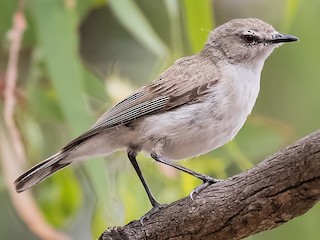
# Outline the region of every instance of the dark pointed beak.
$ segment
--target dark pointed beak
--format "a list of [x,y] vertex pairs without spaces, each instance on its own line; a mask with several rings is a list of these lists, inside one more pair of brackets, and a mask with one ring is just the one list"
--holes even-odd
[[272,36],[272,39],[269,40],[270,43],[279,43],[290,42],[296,41],[300,40],[296,37],[292,35],[282,34],[279,33]]

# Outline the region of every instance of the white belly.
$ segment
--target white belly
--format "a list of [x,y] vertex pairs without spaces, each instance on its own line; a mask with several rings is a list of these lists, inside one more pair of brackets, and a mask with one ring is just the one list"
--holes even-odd
[[170,159],[181,159],[196,156],[221,146],[233,138],[242,126],[247,116],[248,115],[240,114],[233,115],[226,113],[216,116],[213,115],[214,111],[210,111],[211,106],[207,104],[195,104],[193,105],[187,106],[171,113],[166,113],[156,116],[148,118],[150,129],[144,133],[144,139],[148,139],[142,146],[142,150],[149,152],[151,152],[154,145],[158,139],[166,139],[167,144],[164,147],[163,152],[164,156]]
[[[157,140],[162,139],[166,139],[166,143],[163,149],[164,156],[169,159],[181,159],[196,156],[217,148],[223,145],[234,138],[243,125],[247,117],[251,112],[257,97],[259,90],[259,82],[260,74],[256,75],[244,74],[240,79],[238,74],[236,79],[228,78],[223,84],[231,85],[229,89],[224,87],[213,92],[204,102],[183,106],[171,111],[148,117],[143,121],[142,126],[143,131],[142,136],[145,141],[142,145],[142,151],[151,152]],[[239,69],[235,69],[234,72],[239,73]]]

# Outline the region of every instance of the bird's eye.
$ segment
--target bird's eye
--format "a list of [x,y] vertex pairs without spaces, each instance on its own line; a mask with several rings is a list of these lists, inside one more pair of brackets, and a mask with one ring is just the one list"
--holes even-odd
[[257,39],[257,37],[252,35],[247,34],[242,36],[243,40],[247,43],[252,43],[256,41]]

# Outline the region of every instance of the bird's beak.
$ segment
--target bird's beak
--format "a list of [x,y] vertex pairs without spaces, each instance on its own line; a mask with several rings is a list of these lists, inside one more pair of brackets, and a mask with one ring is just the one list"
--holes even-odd
[[290,42],[296,41],[300,40],[296,37],[292,35],[282,34],[279,33],[274,35],[273,34],[272,39],[268,40],[270,43],[279,43]]

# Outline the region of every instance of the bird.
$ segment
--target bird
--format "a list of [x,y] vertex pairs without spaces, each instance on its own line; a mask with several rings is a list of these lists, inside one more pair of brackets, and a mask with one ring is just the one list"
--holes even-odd
[[255,104],[260,88],[260,78],[264,63],[273,50],[285,43],[299,40],[296,36],[279,33],[269,24],[257,18],[246,18],[232,20],[219,26],[210,32],[202,50],[197,54],[180,58],[171,66],[153,81],[139,89],[104,113],[91,128],[70,142],[55,154],[36,165],[18,177],[14,183],[17,192],[22,192],[39,183],[57,171],[80,160],[88,159],[99,156],[107,156],[116,151],[122,150],[126,151],[127,156],[141,181],[152,206],[151,213],[160,209],[162,205],[156,200],[144,178],[140,169],[136,158],[139,152],[144,152],[150,155],[155,161],[172,167],[202,180],[202,184],[195,188],[189,195],[193,198],[206,187],[221,180],[194,171],[177,164],[174,160],[186,159],[201,155],[222,146],[234,138],[244,124]]

